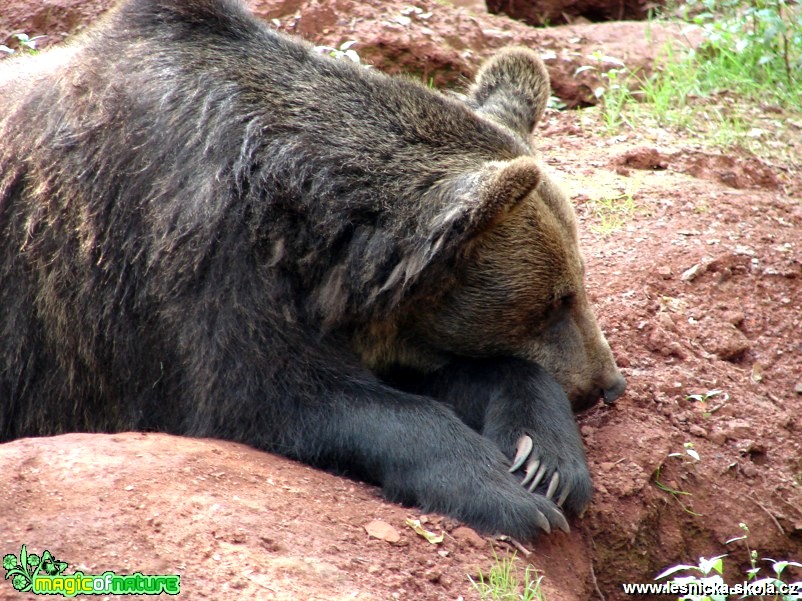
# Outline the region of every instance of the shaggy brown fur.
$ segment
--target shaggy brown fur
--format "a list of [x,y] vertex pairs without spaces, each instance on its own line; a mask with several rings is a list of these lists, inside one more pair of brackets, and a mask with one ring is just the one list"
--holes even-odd
[[0,76],[0,296],[0,439],[71,431],[155,430],[236,440],[378,483],[389,498],[453,515],[481,529],[525,537],[566,524],[557,504],[580,512],[590,499],[590,478],[565,389],[577,405],[620,394],[624,384],[588,306],[572,208],[535,160],[528,136],[543,111],[549,90],[545,70],[534,52],[507,50],[485,64],[466,98],[446,97],[424,87],[315,54],[308,45],[269,30],[231,0],[128,0],[72,46],[4,63]]

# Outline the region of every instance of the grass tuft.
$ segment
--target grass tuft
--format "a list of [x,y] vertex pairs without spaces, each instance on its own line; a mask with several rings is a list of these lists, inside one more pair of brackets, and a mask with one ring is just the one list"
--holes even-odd
[[526,566],[523,576],[523,581],[519,581],[519,569],[516,554],[502,558],[498,557],[494,549],[495,564],[491,568],[489,573],[485,575],[480,572],[477,581],[468,576],[474,588],[480,595],[482,601],[545,601],[545,597],[541,589],[542,576],[530,565]]

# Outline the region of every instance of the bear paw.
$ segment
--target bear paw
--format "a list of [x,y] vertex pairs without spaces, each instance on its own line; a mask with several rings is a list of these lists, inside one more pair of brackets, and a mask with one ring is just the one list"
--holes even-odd
[[561,462],[560,457],[536,448],[532,436],[523,433],[518,439],[516,449],[509,472],[520,476],[522,485],[532,492],[540,490],[546,498],[555,502],[557,506],[567,509],[578,515],[582,515],[588,506],[592,493],[592,486],[589,472],[584,462],[570,460]]

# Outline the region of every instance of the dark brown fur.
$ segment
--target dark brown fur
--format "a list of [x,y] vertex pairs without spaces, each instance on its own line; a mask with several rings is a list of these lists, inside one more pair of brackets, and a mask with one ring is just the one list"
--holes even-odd
[[590,499],[590,479],[568,400],[548,369],[577,405],[620,394],[624,384],[586,300],[573,210],[534,157],[528,136],[544,109],[549,90],[545,70],[534,52],[507,50],[485,65],[466,99],[446,97],[413,83],[315,55],[308,45],[270,31],[230,0],[129,0],[73,46],[2,65],[0,91],[5,100],[0,127],[0,439],[71,431],[155,430],[232,439],[379,483],[388,498],[451,514],[479,528],[528,537],[566,522],[542,485],[528,493],[506,469],[521,435],[536,440],[531,454],[548,478],[560,474],[551,496],[578,512]]

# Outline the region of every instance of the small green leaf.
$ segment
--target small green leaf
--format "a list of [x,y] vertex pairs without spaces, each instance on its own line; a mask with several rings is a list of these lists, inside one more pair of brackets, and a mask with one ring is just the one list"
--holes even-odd
[[706,576],[713,570],[721,575],[723,571],[723,565],[722,558],[726,557],[726,554],[707,559],[700,556],[699,563],[699,568]]

